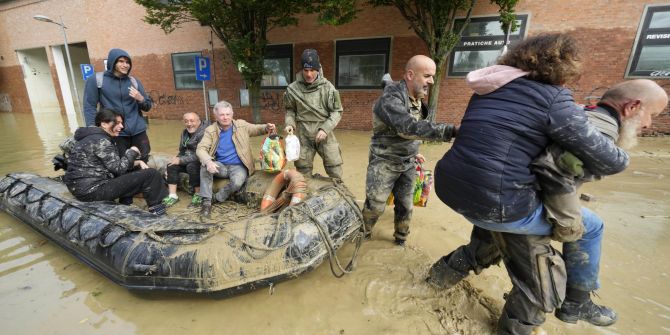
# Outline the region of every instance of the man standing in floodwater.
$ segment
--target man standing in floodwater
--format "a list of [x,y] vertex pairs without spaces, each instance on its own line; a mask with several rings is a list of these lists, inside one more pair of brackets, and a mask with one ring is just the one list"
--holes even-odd
[[308,178],[312,176],[313,162],[316,152],[320,155],[323,161],[325,170],[329,177],[342,179],[342,159],[339,144],[333,131],[339,122],[343,111],[339,93],[335,88],[322,74],[320,61],[317,51],[313,49],[307,49],[302,53],[301,60],[302,70],[297,76],[296,80],[288,86],[283,99],[286,111],[285,122],[285,131],[290,134],[297,128],[298,136],[300,143],[300,155],[298,160],[294,163],[297,170]]
[[386,86],[382,95],[373,108],[373,132],[369,152],[369,162],[366,178],[366,197],[363,213],[367,239],[371,238],[371,232],[379,217],[384,212],[389,194],[394,193],[394,236],[396,245],[404,245],[408,235],[413,205],[413,194],[416,176],[416,164],[424,161],[423,156],[419,154],[420,139],[443,141],[449,141],[456,135],[457,127],[449,124],[439,124],[428,121],[428,109],[422,100],[427,94],[430,87],[433,83],[436,67],[434,61],[427,56],[417,55],[411,58],[406,65],[403,80]]

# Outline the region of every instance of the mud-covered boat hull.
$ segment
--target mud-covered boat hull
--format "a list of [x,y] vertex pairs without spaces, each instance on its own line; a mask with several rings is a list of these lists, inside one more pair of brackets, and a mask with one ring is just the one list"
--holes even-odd
[[[293,278],[320,265],[329,253],[357,235],[362,223],[361,213],[353,198],[343,185],[328,180],[312,185],[312,194],[304,202],[271,215],[252,214],[230,222],[201,222],[185,216],[171,215],[157,217],[136,207],[122,205],[112,202],[82,202],[75,199],[63,184],[55,180],[26,173],[13,173],[0,180],[0,207],[41,233],[118,284],[133,290],[154,290],[211,293],[220,296],[229,296],[268,286],[283,280]],[[258,173],[248,179],[245,191],[236,195],[251,206],[256,206],[273,175]]]

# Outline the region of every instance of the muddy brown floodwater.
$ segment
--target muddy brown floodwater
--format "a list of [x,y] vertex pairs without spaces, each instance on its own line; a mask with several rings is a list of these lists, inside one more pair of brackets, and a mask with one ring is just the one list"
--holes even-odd
[[[2,334],[165,334],[175,333],[210,334],[491,334],[503,303],[503,294],[512,287],[503,267],[494,267],[477,276],[472,276],[448,292],[436,292],[423,283],[429,264],[468,240],[471,225],[441,203],[433,193],[427,207],[415,209],[407,248],[392,245],[392,212],[389,208],[378,223],[372,240],[363,245],[355,272],[340,279],[333,277],[327,264],[295,279],[278,284],[272,294],[266,289],[227,299],[217,300],[198,296],[136,295],[113,283],[13,217],[0,211],[0,319]],[[595,301],[616,308],[620,319],[613,327],[599,328],[584,324],[568,325],[549,315],[539,334],[670,334],[670,149],[670,138],[642,138],[640,146],[633,151],[631,166],[624,172],[600,182],[585,185],[582,190],[596,199],[584,204],[602,215],[606,225],[600,280],[602,284]],[[16,171],[28,171],[55,177],[49,159],[59,151],[58,145],[71,131],[69,121],[58,112],[42,111],[34,114],[0,113],[0,175]],[[344,180],[362,204],[370,132],[337,131],[344,158]],[[149,131],[153,152],[175,154],[181,122],[152,120]],[[428,168],[433,166],[450,144],[422,145]],[[337,253],[343,259],[352,253],[354,245],[346,245]],[[324,172],[317,158],[316,172]],[[257,138],[253,145],[259,149],[261,139]]]

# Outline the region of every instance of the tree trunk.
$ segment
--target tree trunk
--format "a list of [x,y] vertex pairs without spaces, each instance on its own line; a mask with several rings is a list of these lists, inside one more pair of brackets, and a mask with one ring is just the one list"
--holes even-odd
[[258,124],[262,123],[261,110],[262,112],[261,103],[261,87],[260,82],[251,83],[249,86],[249,90],[250,102],[252,109],[252,117],[253,121],[251,122]]
[[445,76],[446,72],[446,64],[448,57],[448,53],[441,53],[445,56],[437,59],[433,58],[436,62],[436,73],[434,79],[434,83],[430,90],[428,106],[429,110],[428,120],[435,123],[437,111],[441,84]]

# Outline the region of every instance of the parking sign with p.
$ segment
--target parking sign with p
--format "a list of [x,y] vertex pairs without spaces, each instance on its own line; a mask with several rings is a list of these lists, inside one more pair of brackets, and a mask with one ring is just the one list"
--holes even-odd
[[94,74],[94,69],[92,65],[90,64],[80,64],[80,68],[82,73],[83,80],[85,81]]
[[195,56],[196,74],[196,79],[201,81],[210,80],[210,61],[208,57]]

